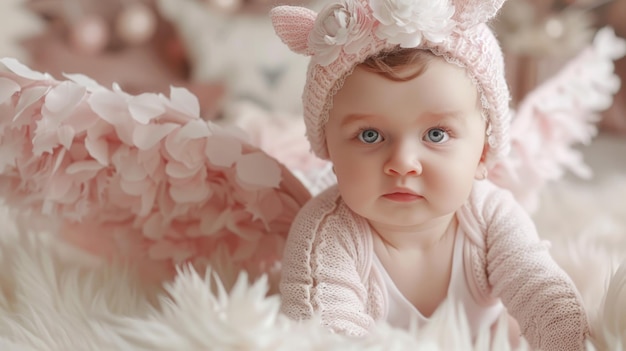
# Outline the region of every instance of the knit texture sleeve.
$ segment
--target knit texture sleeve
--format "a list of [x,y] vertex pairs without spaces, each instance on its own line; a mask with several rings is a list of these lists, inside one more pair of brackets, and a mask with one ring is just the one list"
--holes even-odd
[[482,212],[482,219],[486,228],[486,266],[488,281],[492,290],[492,294],[500,298],[512,316],[516,318],[526,339],[533,348],[546,351],[569,350],[585,350],[585,340],[589,333],[587,317],[582,304],[582,300],[572,281],[551,257],[548,251],[549,245],[540,239],[532,219],[528,215],[514,199],[510,193],[488,183],[479,186],[474,192],[473,198],[478,211]]
[[354,336],[365,335],[374,324],[374,320],[367,312],[368,291],[365,283],[365,278],[362,241],[357,239],[362,236],[352,214],[342,202],[335,186],[319,195],[306,204],[294,220],[285,247],[280,287],[282,302],[281,311],[289,317],[296,320],[310,319],[315,316],[321,317],[321,322],[333,332]]

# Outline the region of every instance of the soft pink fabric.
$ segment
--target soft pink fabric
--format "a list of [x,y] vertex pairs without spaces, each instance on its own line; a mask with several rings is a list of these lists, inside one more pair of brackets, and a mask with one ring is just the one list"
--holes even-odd
[[[500,189],[486,181],[476,183],[469,200],[457,213],[461,228],[471,238],[464,243],[464,270],[475,286],[476,299],[490,306],[495,298],[499,298],[511,314],[519,323],[524,336],[532,346],[546,351],[583,350],[588,331],[588,324],[581,300],[571,280],[556,264],[549,255],[546,243],[540,241],[533,223],[509,192]],[[343,202],[335,186],[307,203],[294,222],[288,237],[283,262],[284,266],[280,287],[283,300],[282,311],[295,320],[308,319],[319,314],[324,325],[335,332],[358,336],[367,334],[388,308],[381,275],[372,264],[374,255],[372,238],[366,220],[353,213]]]
[[[324,127],[327,121],[333,95],[341,86],[345,77],[355,66],[373,54],[398,46],[376,35],[382,26],[371,9],[374,2],[381,7],[380,0],[339,0],[329,3],[319,14],[301,7],[281,6],[274,8],[271,13],[273,23],[278,35],[294,52],[312,56],[303,95],[304,116],[307,129],[307,136],[316,155],[326,160],[329,156],[326,148]],[[504,0],[457,0],[445,5],[446,1],[437,1],[444,6],[455,6],[455,11],[450,22],[442,24],[440,28],[433,26],[431,30],[417,31],[416,35],[423,37],[419,44],[413,47],[430,51],[466,69],[481,93],[483,106],[491,125],[490,148],[488,156],[489,163],[507,155],[509,150],[508,129],[510,120],[509,105],[510,95],[505,80],[502,54],[499,44],[485,23],[497,13]],[[328,24],[329,18],[325,18],[330,8],[346,9],[355,17],[353,22],[348,23],[348,40],[347,44],[322,45],[325,41],[330,42],[333,35],[341,36],[341,31],[332,34],[334,24]],[[326,65],[328,51],[337,50],[338,56]],[[430,9],[432,4],[416,2],[415,14],[419,14],[418,5]]]

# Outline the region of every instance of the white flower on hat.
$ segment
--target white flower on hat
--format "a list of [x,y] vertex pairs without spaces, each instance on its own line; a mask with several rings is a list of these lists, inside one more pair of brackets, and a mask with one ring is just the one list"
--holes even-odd
[[309,48],[315,52],[315,58],[320,65],[326,66],[335,61],[343,51],[348,54],[353,54],[358,52],[368,43],[372,29],[373,21],[367,10],[359,1],[343,0],[342,1],[328,5],[318,15],[313,29],[309,37]]
[[412,48],[420,45],[423,38],[432,42],[441,42],[449,35],[455,23],[451,18],[454,13],[454,7],[446,0],[370,0],[370,5],[374,16],[380,23],[375,32],[378,37],[392,44],[397,44],[405,48]]

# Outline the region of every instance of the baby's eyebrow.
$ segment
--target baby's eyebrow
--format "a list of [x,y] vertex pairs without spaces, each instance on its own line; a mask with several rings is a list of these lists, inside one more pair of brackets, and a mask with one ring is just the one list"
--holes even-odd
[[[460,122],[464,121],[464,114],[462,111],[454,110],[447,111],[428,111],[418,115],[415,118],[415,122],[420,121],[432,123],[443,120],[450,119]],[[344,116],[340,124],[340,128],[343,128],[357,122],[371,120],[379,118],[380,116],[372,114],[362,113],[351,113]]]
[[341,122],[340,126],[343,127],[356,122],[373,118],[376,116],[369,114],[350,113],[352,114],[350,114],[346,115]]
[[444,121],[452,122],[457,123],[463,123],[467,119],[463,117],[467,114],[461,111],[453,110],[447,111],[439,111],[435,112],[433,111],[429,111],[425,112],[417,117],[416,118],[417,121],[421,121],[423,123],[436,123]]
[[453,110],[453,111],[433,112],[429,112],[425,114],[431,116],[438,118],[446,118],[461,119],[463,115],[464,114],[460,111]]

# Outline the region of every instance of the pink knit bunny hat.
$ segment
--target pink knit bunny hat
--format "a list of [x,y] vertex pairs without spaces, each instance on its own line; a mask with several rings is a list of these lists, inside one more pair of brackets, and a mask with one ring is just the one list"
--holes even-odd
[[486,159],[490,164],[508,154],[509,148],[508,126],[510,122],[509,103],[510,96],[505,79],[503,58],[499,43],[485,23],[495,16],[505,0],[335,0],[324,7],[319,14],[309,9],[292,6],[281,6],[273,8],[270,15],[278,37],[294,52],[311,56],[303,97],[304,116],[308,138],[314,153],[325,160],[329,158],[325,137],[325,127],[334,94],[341,88],[343,82],[356,66],[375,54],[395,47],[424,49],[444,58],[450,62],[465,68],[479,91],[485,115],[489,123],[488,132],[489,152]]

